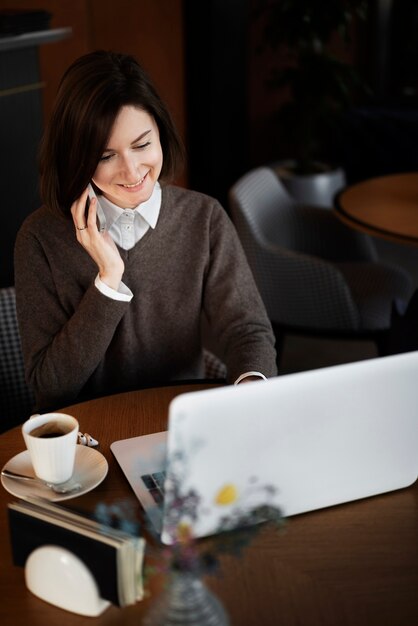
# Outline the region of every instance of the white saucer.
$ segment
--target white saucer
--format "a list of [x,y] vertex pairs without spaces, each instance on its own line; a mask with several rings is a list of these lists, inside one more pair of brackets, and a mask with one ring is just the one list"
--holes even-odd
[[[10,493],[18,497],[23,498],[30,496],[42,497],[51,501],[58,501],[70,499],[84,494],[90,491],[100,484],[106,476],[108,471],[108,463],[104,456],[99,452],[93,448],[81,445],[77,445],[73,478],[77,482],[81,484],[81,489],[75,492],[63,494],[56,493],[46,486],[39,484],[33,484],[29,482],[1,476],[1,482],[4,488]],[[27,449],[12,458],[3,468],[19,473],[29,475],[35,475],[33,469]]]

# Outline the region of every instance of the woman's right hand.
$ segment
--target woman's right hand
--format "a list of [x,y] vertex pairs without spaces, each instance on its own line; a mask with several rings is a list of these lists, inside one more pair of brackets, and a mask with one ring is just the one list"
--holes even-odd
[[97,226],[96,215],[97,217],[97,201],[95,197],[91,199],[86,222],[85,208],[88,197],[88,188],[83,193],[71,206],[71,212],[76,230],[76,236],[78,241],[88,253],[98,266],[100,280],[113,289],[117,290],[121,282],[124,270],[124,263],[121,257],[114,241],[106,230],[100,232]]

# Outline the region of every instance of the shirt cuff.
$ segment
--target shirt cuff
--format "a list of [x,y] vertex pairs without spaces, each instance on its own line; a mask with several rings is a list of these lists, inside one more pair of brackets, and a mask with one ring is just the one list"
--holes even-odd
[[121,281],[120,285],[118,290],[115,290],[104,283],[99,277],[98,274],[94,283],[97,289],[104,295],[112,299],[120,301],[130,302],[133,296],[132,291]]
[[254,376],[258,377],[263,380],[267,380],[266,376],[259,372],[253,371],[249,371],[251,372],[246,372],[242,374],[235,380],[234,385],[236,385],[240,383],[243,379],[250,376]]

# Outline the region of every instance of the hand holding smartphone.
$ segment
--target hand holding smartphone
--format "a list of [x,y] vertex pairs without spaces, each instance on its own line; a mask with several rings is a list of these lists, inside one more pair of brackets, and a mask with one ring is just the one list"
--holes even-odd
[[94,198],[96,199],[96,215],[97,227],[100,232],[104,232],[106,229],[106,219],[103,210],[91,184],[89,182],[88,189],[88,199],[87,199],[85,212],[86,222],[87,222],[88,213],[90,204],[90,200]]

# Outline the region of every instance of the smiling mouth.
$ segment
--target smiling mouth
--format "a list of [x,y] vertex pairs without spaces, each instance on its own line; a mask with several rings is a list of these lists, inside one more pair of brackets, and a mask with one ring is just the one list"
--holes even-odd
[[130,189],[140,186],[146,178],[147,174],[133,184],[120,184],[123,188]]

